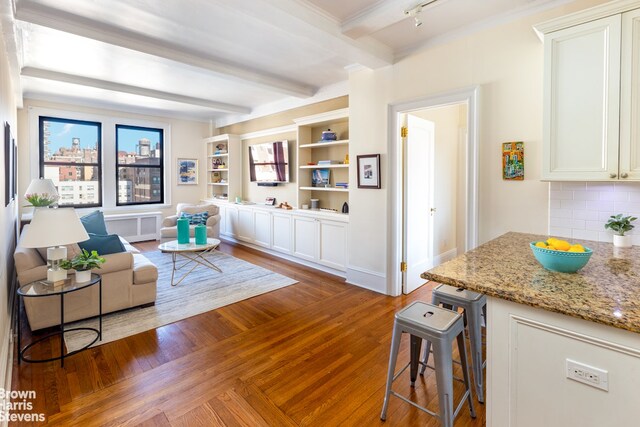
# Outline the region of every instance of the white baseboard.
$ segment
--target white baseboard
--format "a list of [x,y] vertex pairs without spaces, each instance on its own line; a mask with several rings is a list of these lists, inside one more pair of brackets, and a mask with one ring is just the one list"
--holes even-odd
[[346,277],[346,272],[338,270],[315,263],[307,261],[285,253],[276,251],[257,245],[247,242],[238,240],[234,238],[225,235],[221,235],[218,239],[225,241],[245,246],[265,253],[271,255],[290,261],[331,274],[344,278]]
[[434,257],[434,267],[437,266],[454,258],[457,256],[457,248],[455,248],[438,255]]
[[353,266],[347,266],[347,278],[346,282],[353,285],[373,291],[387,295],[388,293],[387,286],[387,279],[386,274],[367,269]]

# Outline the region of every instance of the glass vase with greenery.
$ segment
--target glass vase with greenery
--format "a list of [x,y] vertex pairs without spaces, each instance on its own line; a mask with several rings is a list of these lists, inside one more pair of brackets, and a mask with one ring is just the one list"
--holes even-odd
[[41,193],[35,193],[33,194],[26,194],[25,197],[26,201],[30,204],[27,206],[40,207],[46,207],[55,205],[59,197],[49,194],[45,193],[39,194]]

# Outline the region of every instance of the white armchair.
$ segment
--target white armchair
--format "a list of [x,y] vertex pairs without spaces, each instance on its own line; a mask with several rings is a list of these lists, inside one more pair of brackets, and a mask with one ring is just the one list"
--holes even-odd
[[[200,205],[184,203],[179,203],[177,206],[177,214],[167,217],[163,221],[161,230],[161,241],[173,240],[177,239],[177,222],[182,212],[193,214],[208,212],[208,217],[206,222],[207,232],[207,237],[212,238],[219,238],[220,226],[220,219],[221,219],[218,206],[211,204],[202,204]],[[189,230],[191,238],[195,236],[195,225],[190,225]]]

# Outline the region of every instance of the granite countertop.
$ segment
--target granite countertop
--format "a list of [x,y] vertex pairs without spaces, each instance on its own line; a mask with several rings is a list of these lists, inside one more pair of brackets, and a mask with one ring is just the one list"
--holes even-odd
[[640,246],[627,249],[614,248],[612,244],[590,241],[570,240],[571,243],[579,243],[594,250],[589,263],[576,273],[558,273],[545,270],[536,260],[529,246],[529,242],[547,240],[546,236],[510,232],[486,243],[471,251],[422,274],[422,278],[479,292],[491,296],[635,332],[640,334]]

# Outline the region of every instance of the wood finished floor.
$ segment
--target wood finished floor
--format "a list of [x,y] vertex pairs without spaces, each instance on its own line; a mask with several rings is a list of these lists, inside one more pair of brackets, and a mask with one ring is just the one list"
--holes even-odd
[[[37,396],[33,411],[46,414],[47,425],[170,426],[439,426],[436,419],[392,397],[385,423],[378,420],[383,399],[394,313],[413,300],[430,301],[431,285],[427,284],[410,295],[393,298],[345,284],[343,279],[246,248],[222,243],[220,250],[236,257],[296,279],[299,283],[172,324],[84,351],[67,359],[63,369],[58,362],[18,365],[14,356],[13,390],[36,390]],[[434,373],[428,369],[424,378],[419,378],[415,390],[409,388],[407,371],[394,383],[394,389],[435,410],[438,406]],[[455,426],[485,426],[485,407],[476,402],[477,419],[471,419],[465,406],[456,420]],[[404,336],[399,361],[408,361],[408,338]],[[53,341],[36,356],[47,356],[58,347]],[[143,251],[156,250],[157,243],[151,242],[135,245]],[[456,403],[462,393],[462,386],[455,383]],[[10,425],[39,425],[43,424],[14,423]]]

